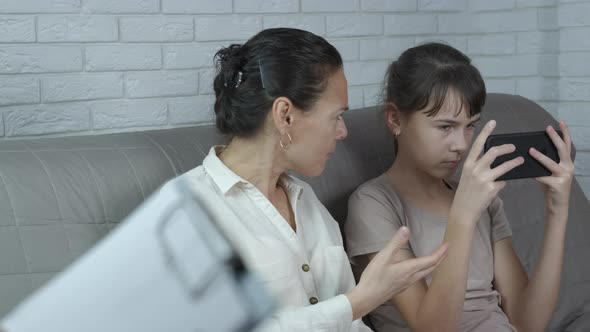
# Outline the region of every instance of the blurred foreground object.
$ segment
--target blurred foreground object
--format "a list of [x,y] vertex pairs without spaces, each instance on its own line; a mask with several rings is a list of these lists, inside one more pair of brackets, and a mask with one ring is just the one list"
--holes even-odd
[[44,287],[23,302],[3,319],[1,326],[8,332],[42,331],[51,332],[158,331],[192,332],[199,331],[250,331],[275,308],[269,294],[245,267],[229,242],[220,232],[205,205],[199,203],[181,181],[174,181],[148,199],[108,236]]

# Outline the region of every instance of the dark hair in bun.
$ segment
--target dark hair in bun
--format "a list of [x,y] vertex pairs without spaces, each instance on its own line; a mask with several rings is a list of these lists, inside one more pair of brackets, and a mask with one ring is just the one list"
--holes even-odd
[[214,56],[217,73],[214,80],[216,125],[222,133],[234,136],[248,137],[253,135],[262,127],[265,117],[270,110],[275,99],[279,97],[287,97],[298,108],[305,111],[312,107],[326,87],[328,78],[342,67],[342,58],[336,49],[323,38],[307,31],[289,28],[276,28],[262,31],[243,44],[233,44],[218,51]]

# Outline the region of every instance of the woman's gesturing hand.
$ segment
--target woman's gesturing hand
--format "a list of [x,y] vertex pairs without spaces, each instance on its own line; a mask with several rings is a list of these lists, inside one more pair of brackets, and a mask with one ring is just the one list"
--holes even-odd
[[447,244],[442,244],[437,250],[430,255],[398,262],[395,260],[396,255],[408,241],[409,237],[409,231],[406,227],[402,227],[396,233],[386,246],[378,253],[374,257],[367,266],[362,275],[357,286],[347,295],[353,306],[353,317],[357,319],[365,315],[400,292],[402,292],[417,281],[427,276],[434,271],[447,254],[448,248]]

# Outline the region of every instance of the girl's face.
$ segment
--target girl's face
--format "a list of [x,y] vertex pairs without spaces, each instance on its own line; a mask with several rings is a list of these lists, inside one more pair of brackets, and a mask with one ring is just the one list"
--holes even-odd
[[480,115],[469,117],[469,111],[465,109],[456,93],[450,91],[442,107],[436,115],[429,116],[422,110],[400,115],[400,125],[398,139],[398,156],[410,163],[418,170],[437,178],[447,178],[453,174],[468,151],[473,139],[475,122],[479,121]]
[[292,142],[286,150],[288,159],[292,169],[306,176],[317,176],[321,174],[325,167],[327,161],[336,149],[336,143],[347,136],[347,130],[342,115],[348,107],[347,82],[343,70],[340,69],[328,79],[326,89],[310,111],[304,112],[299,112],[291,132]]

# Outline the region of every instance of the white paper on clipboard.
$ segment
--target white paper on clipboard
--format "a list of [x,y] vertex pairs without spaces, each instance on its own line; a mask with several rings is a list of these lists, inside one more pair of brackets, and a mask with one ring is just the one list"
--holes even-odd
[[248,331],[273,311],[274,303],[268,293],[244,267],[233,249],[216,227],[205,206],[196,201],[182,182],[177,180],[147,200],[118,227],[93,248],[50,282],[23,302],[1,322],[5,332],[53,331],[66,332],[123,332],[139,331],[143,332]]

